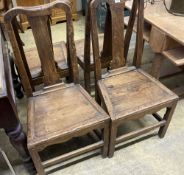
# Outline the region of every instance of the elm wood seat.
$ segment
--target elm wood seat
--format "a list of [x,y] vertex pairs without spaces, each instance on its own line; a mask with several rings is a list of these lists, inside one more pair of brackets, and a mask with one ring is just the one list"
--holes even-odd
[[[28,122],[29,129],[28,130],[28,148],[32,155],[35,166],[39,166],[37,169],[38,173],[43,174],[43,167],[45,168],[53,165],[73,157],[99,148],[103,148],[102,152],[102,156],[105,157],[107,156],[108,146],[108,125],[109,117],[81,86],[72,84],[67,86],[66,85],[60,86],[49,91],[49,89],[42,93],[41,95],[35,96],[29,99]],[[79,152],[73,151],[46,161],[42,162],[41,161],[37,154],[38,151],[41,151],[48,146],[52,144],[62,143],[67,141],[75,137],[81,136],[90,132],[96,129],[104,129],[104,140],[100,140],[100,141],[81,148],[77,151]],[[35,162],[39,160],[39,164]],[[36,152],[34,151],[36,148]]]
[[[144,111],[147,110],[151,111],[153,108],[160,109],[167,104],[169,105],[171,101],[175,100],[177,96],[171,91],[157,81],[149,75],[141,70],[134,67],[126,67],[126,68],[110,72],[104,79],[98,81],[98,85],[100,88],[100,92],[104,101],[105,101],[107,109],[110,114],[112,121],[120,119],[127,120],[129,115],[134,115],[142,113],[144,114]],[[160,123],[162,127],[162,125],[167,121]]]
[[[81,135],[89,132],[93,128],[103,127],[104,123],[104,120],[108,120],[110,118],[108,116],[92,98],[85,91],[80,85],[76,85],[72,84],[67,86],[63,84],[64,85],[59,86],[52,91],[46,90],[40,95],[36,95],[32,98],[29,99],[28,123],[29,127],[28,133],[31,135],[28,135],[28,144],[29,148],[35,147],[35,144],[47,146],[49,140],[55,139],[56,140],[62,138],[62,141],[59,141],[59,143],[64,142],[75,136]],[[40,148],[43,149],[43,146]]]
[[[108,10],[111,17],[109,21],[112,33],[108,36],[112,36],[111,41],[112,41],[108,48],[112,56],[111,69],[105,75],[101,75],[101,66],[97,31],[97,27],[96,10],[101,0],[93,0],[90,7],[91,19],[91,24],[93,51],[95,63],[96,93],[96,100],[101,103],[104,108],[109,114],[111,119],[110,134],[109,153],[109,157],[113,156],[115,148],[115,145],[119,143],[148,132],[158,127],[160,128],[158,133],[160,138],[164,137],[170,122],[178,100],[178,96],[176,95],[168,89],[157,80],[153,78],[139,68],[141,64],[143,41],[143,18],[144,0],[134,0],[133,5],[135,12],[132,13],[130,18],[134,20],[137,10],[138,12],[137,31],[135,57],[133,61],[133,67],[126,67],[126,61],[124,55],[124,48],[123,44],[124,38],[123,34],[124,30],[123,17],[122,12],[125,6],[125,0],[121,0],[118,4],[111,0],[106,1],[109,7]],[[143,118],[147,114],[151,114],[158,122],[149,126],[144,127],[119,136],[117,136],[117,130],[119,126],[127,121]],[[162,109],[167,109],[163,117],[159,116],[157,112]],[[128,42],[130,37],[125,38]]]
[[[78,73],[78,67],[74,39],[71,6],[70,2],[66,0],[59,0],[51,3],[39,6],[26,8],[15,8],[9,11],[5,15],[5,19],[6,25],[15,56],[21,58],[18,42],[14,36],[16,31],[12,27],[12,19],[21,14],[24,14],[30,22],[33,34],[38,51],[44,77],[43,82],[45,86],[43,90],[34,92],[32,84],[32,78],[29,78],[30,74],[26,71],[24,62],[20,62],[21,70],[22,70],[21,74],[27,81],[28,88],[31,93],[28,99],[28,148],[36,168],[39,175],[45,175],[45,168],[85,153],[101,148],[103,157],[106,157],[108,152],[109,134],[109,117],[103,110],[78,83],[79,78]],[[67,52],[68,64],[71,81],[72,83],[68,84],[62,83],[57,71],[57,65],[55,64],[53,47],[50,32],[50,27],[48,24],[48,19],[54,8],[61,8],[66,14],[67,40]],[[56,144],[65,142],[75,137],[82,136],[85,134],[90,133],[97,129],[101,130],[102,139],[99,141],[89,145],[64,154],[45,161],[42,161],[39,153],[47,147]]]

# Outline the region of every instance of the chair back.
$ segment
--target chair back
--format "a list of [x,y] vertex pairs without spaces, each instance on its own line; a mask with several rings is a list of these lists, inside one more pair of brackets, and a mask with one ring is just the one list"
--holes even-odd
[[41,65],[43,76],[43,82],[45,86],[53,85],[61,81],[58,70],[58,67],[55,61],[53,47],[50,22],[50,17],[52,13],[53,9],[61,9],[65,12],[66,16],[66,27],[67,35],[66,33],[67,39],[66,37],[67,43],[67,59],[71,79],[74,83],[78,83],[78,71],[76,53],[74,38],[73,25],[72,20],[71,3],[67,0],[58,0],[51,3],[38,6],[30,7],[17,7],[10,10],[5,14],[4,18],[6,27],[14,53],[16,65],[18,66],[18,70],[22,80],[24,78],[24,89],[28,96],[32,96],[34,91],[33,81],[31,75],[21,40],[16,25],[15,26],[16,17],[20,15],[25,15],[27,18],[31,28],[37,49]]
[[114,69],[122,67],[126,65],[126,58],[127,58],[130,41],[136,16],[138,14],[137,25],[137,31],[136,48],[135,53],[136,51],[136,57],[134,61],[134,65],[138,67],[140,66],[140,61],[142,56],[143,40],[143,16],[144,4],[144,0],[134,0],[129,22],[127,30],[124,37],[124,14],[125,4],[126,0],[104,0],[107,5],[107,12],[105,25],[104,36],[104,40],[103,49],[101,53],[99,51],[98,35],[97,24],[97,17],[96,12],[98,7],[102,0],[92,0],[90,4],[91,29],[92,40],[93,52],[95,64],[95,77],[97,82],[101,77],[101,64],[100,59],[111,58],[110,69]]

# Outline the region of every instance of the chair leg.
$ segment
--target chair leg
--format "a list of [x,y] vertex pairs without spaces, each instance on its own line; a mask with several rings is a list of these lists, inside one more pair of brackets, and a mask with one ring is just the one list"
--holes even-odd
[[42,165],[40,157],[37,151],[38,150],[33,149],[29,149],[29,151],[31,155],[33,161],[38,174],[39,175],[45,175],[45,173],[43,165]]
[[106,158],[108,154],[109,140],[109,122],[107,122],[104,127],[103,134],[104,145],[102,151],[102,157],[105,158]]
[[90,94],[91,94],[91,90],[90,83],[91,82],[90,79],[90,70],[88,70],[84,69],[84,80],[85,90]]
[[[133,58],[133,65],[137,66],[136,65],[137,55],[137,46],[136,44],[135,48],[136,46]],[[143,43],[142,54],[144,51],[145,39],[144,41],[143,39]],[[127,59],[127,58],[126,57],[126,59]]]
[[159,132],[158,133],[158,134],[160,138],[164,138],[165,135],[168,128],[174,112],[177,104],[177,102],[175,102],[172,106],[167,108],[166,112],[163,119],[166,120],[166,124],[160,128]]
[[111,126],[110,131],[110,136],[109,151],[109,158],[113,157],[115,149],[115,144],[117,133],[117,126],[113,123],[111,121],[111,125],[110,128]]

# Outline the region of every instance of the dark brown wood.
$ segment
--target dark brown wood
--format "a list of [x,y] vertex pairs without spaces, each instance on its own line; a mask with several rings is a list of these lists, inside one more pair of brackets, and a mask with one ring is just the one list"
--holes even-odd
[[18,116],[16,105],[15,97],[13,88],[13,84],[12,80],[11,73],[9,58],[9,54],[8,50],[7,43],[2,35],[2,31],[0,31],[0,128],[3,128],[8,136],[13,147],[16,149],[28,170],[31,172],[35,171],[34,170],[34,166],[31,158],[28,151],[26,143],[27,143],[27,139],[25,134],[22,129]]
[[90,58],[91,57],[90,50],[90,39],[91,39],[90,35],[91,37],[90,26],[91,28],[90,23],[90,9],[89,11],[91,0],[89,0],[87,6],[88,4],[85,20],[85,32],[84,49],[84,64],[81,65],[84,65],[84,78],[85,88],[90,94],[90,61],[91,63]]
[[131,14],[130,15],[129,20],[127,24],[127,28],[125,36],[125,44],[126,42],[125,47],[125,58],[127,61],[128,52],[131,38],[133,31],[133,27],[134,27],[137,10],[137,8],[138,4],[137,6],[138,1],[133,1]]
[[141,63],[143,51],[144,44],[143,39],[143,32],[144,20],[143,15],[144,17],[144,1],[140,0],[139,2],[138,0],[138,12],[137,27],[137,32],[138,34],[136,36],[136,44],[135,53],[136,53],[133,60],[133,65],[137,67],[137,68],[141,67]]
[[[44,167],[52,165],[57,163],[93,150],[101,148],[103,157],[107,157],[109,140],[109,117],[100,107],[95,101],[78,83],[78,69],[76,53],[72,20],[71,6],[68,0],[62,1],[59,0],[49,4],[30,8],[15,8],[6,13],[5,18],[6,24],[12,44],[15,56],[21,56],[20,51],[16,49],[20,46],[14,37],[14,31],[11,22],[14,17],[19,14],[23,14],[27,16],[32,28],[40,60],[40,66],[42,69],[44,88],[42,90],[34,92],[30,86],[33,80],[28,78],[27,72],[30,73],[30,67],[26,73],[25,64],[21,64],[24,69],[21,75],[27,78],[29,87],[32,91],[30,92],[31,96],[28,100],[28,148],[36,168],[39,175],[45,175]],[[67,27],[67,35],[66,54],[68,70],[69,70],[70,84],[59,82],[60,78],[57,70],[58,66],[55,62],[54,58],[52,40],[48,23],[48,17],[54,8],[62,9],[65,11],[67,19],[66,21]],[[88,146],[65,154],[50,160],[43,162],[40,157],[39,152],[51,145],[66,142],[74,137],[78,137],[92,132],[97,129],[102,130],[101,137],[97,143]]]
[[167,107],[166,112],[163,118],[163,120],[166,120],[167,121],[166,124],[161,127],[158,134],[159,134],[159,137],[162,138],[164,137],[169,126],[170,122],[172,118],[172,116],[175,110],[177,103],[178,102],[173,103],[172,105],[173,106]]
[[[51,9],[49,8],[49,4],[46,4],[47,9],[42,12],[37,12],[36,8],[29,8],[29,10],[26,10],[22,7],[18,7],[8,13],[10,15],[5,15],[6,26],[9,32],[10,40],[14,48],[15,62],[18,68],[18,71],[20,75],[24,89],[27,95],[27,96],[31,96],[34,91],[35,91],[34,86],[43,82],[47,85],[51,84],[54,82],[59,82],[60,78],[68,76],[70,71],[70,74],[75,81],[78,81],[78,78],[74,75],[77,75],[76,68],[77,64],[73,65],[69,71],[68,65],[66,63],[66,59],[63,54],[61,49],[58,48],[63,46],[62,45],[56,44],[52,44],[51,32],[50,28],[49,17],[52,13]],[[24,52],[23,46],[19,36],[18,30],[14,24],[14,20],[17,15],[25,15],[30,23],[35,41],[37,47],[26,52]],[[70,26],[71,15],[66,12],[67,21],[67,29],[69,24]],[[60,8],[64,11],[67,11],[67,7],[63,6]],[[68,29],[67,36],[70,36],[70,32]],[[54,8],[59,8],[60,6],[55,5]],[[44,63],[41,68],[40,65],[41,63]],[[37,8],[42,8],[41,6]],[[45,40],[45,42],[41,41]],[[70,47],[73,45],[69,45]],[[54,58],[54,54],[56,58]],[[57,62],[55,65],[55,61]]]
[[102,142],[104,141],[100,141],[100,142],[95,143],[82,148],[78,150],[75,150],[66,154],[56,157],[47,161],[43,162],[43,165],[45,168],[61,162],[64,161],[65,161],[72,158],[90,151],[97,149],[102,147],[104,143]]
[[[96,91],[99,95],[102,106],[110,116],[111,120],[110,130],[109,157],[113,156],[116,144],[126,140],[146,133],[155,128],[160,128],[159,135],[162,138],[165,134],[167,130],[173,114],[178,98],[178,96],[168,89],[158,81],[140,69],[137,68],[141,66],[141,62],[143,47],[143,29],[144,25],[143,20],[144,0],[134,0],[134,10],[136,11],[131,13],[135,15],[138,14],[136,23],[137,29],[136,44],[135,55],[133,63],[134,67],[125,67],[126,61],[124,56],[123,47],[124,39],[122,34],[123,29],[122,27],[124,23],[120,14],[119,9],[123,10],[125,1],[121,0],[118,4],[112,0],[107,1],[111,14],[111,23],[108,27],[112,26],[122,28],[122,30],[116,30],[112,27],[112,43],[108,45],[109,49],[116,49],[116,53],[112,55],[112,62],[116,59],[114,69],[109,71],[105,75],[101,75],[101,66],[98,39],[97,31],[96,8],[98,6],[99,0],[95,0],[91,2],[91,32],[93,48],[93,54],[95,65]],[[117,136],[117,130],[120,125],[128,121],[142,118],[148,114],[154,114],[150,116],[159,119],[157,123],[129,133],[121,136]],[[156,112],[165,108],[167,109],[163,118],[157,116]],[[129,32],[125,38],[129,42],[131,34],[133,30],[129,28]],[[131,16],[130,18],[133,22],[129,21],[129,25],[132,27],[136,17]],[[118,59],[117,55],[121,55],[120,59]],[[127,47],[125,53],[127,55]],[[108,31],[106,28],[104,32]],[[120,62],[116,60],[123,60]]]
[[24,95],[22,89],[22,85],[19,79],[19,78],[16,68],[13,57],[11,55],[10,57],[10,61],[11,71],[13,83],[13,85],[16,95],[17,98],[19,99],[23,98]]
[[49,17],[50,16],[37,16],[35,17],[28,17],[28,20],[31,26],[34,37],[38,51],[38,52],[42,67],[42,72],[43,70],[44,77],[43,81],[45,85],[51,85],[59,82],[59,75],[55,64],[53,48],[52,43],[52,39],[50,33],[50,26],[48,25]]
[[[129,45],[130,44],[131,34],[133,29],[133,25],[135,20],[136,14],[136,10],[131,13],[131,23],[128,24],[127,31],[125,37],[125,42],[123,42],[123,38],[124,34],[123,33],[124,27],[121,22],[116,22],[117,26],[111,26],[111,21],[114,20],[123,20],[123,15],[122,11],[125,7],[118,8],[114,11],[110,9],[108,3],[110,3],[110,1],[106,1],[107,3],[107,12],[105,24],[105,29],[102,46],[100,42],[99,48],[101,52],[101,54],[99,55],[101,63],[101,67],[109,69],[111,66],[111,68],[116,67],[117,69],[117,65],[124,65],[125,63],[124,56],[123,56],[125,52],[125,58],[127,57]],[[90,72],[95,70],[94,65],[94,58],[89,56],[90,50],[90,39],[91,23],[91,16],[90,18],[89,9],[87,15],[86,17],[85,44],[84,50],[84,54],[78,53],[80,54],[77,54],[78,58],[78,62],[81,67],[84,71],[84,73],[85,87],[88,92],[90,92],[90,85],[91,81],[90,76]],[[125,49],[121,47],[116,48],[111,44],[113,39],[112,35],[112,34],[115,30],[120,31],[122,32],[117,32],[116,36],[114,39],[120,43],[116,45],[124,45]],[[137,9],[137,3],[136,1],[133,5],[133,9]],[[88,1],[88,10],[90,6],[91,1]],[[115,17],[116,15],[122,17],[122,19],[117,18]],[[100,1],[96,3],[96,9],[98,5],[99,5]],[[117,58],[111,62],[112,57]],[[113,56],[111,55],[116,54],[118,55]],[[117,48],[118,52],[115,52]],[[113,12],[111,15],[111,11],[113,11]],[[112,14],[114,17],[112,18]],[[119,57],[123,57],[123,59],[121,58]],[[118,35],[119,33],[120,37]],[[118,61],[119,63],[116,62]]]
[[161,127],[165,125],[166,123],[165,119],[164,121],[163,119],[162,121],[151,126],[148,126],[138,130],[139,131],[134,131],[132,132],[121,136],[116,139],[116,144],[126,141],[133,138],[141,135],[146,133],[159,127]]

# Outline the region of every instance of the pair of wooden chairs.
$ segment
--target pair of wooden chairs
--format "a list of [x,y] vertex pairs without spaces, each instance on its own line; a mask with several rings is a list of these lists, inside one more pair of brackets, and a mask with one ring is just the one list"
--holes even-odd
[[[125,0],[121,0],[117,3],[113,0],[106,0],[108,8],[102,53],[100,53],[97,26],[96,11],[101,0],[95,0],[89,1],[88,16],[90,28],[86,28],[86,35],[84,55],[89,67],[90,65],[90,44],[89,35],[91,35],[92,41],[94,65],[95,76],[96,98],[97,102],[105,109],[106,113],[79,84],[78,69],[71,13],[70,3],[66,0],[58,1],[49,4],[36,7],[32,7],[26,8],[18,7],[7,12],[4,17],[6,26],[13,49],[17,66],[22,80],[24,80],[23,86],[26,91],[29,98],[28,109],[28,148],[33,159],[37,171],[40,175],[45,174],[44,168],[93,150],[101,148],[103,157],[109,156],[113,156],[116,144],[159,127],[159,136],[163,138],[168,127],[178,99],[178,97],[156,80],[138,68],[141,64],[142,50],[143,10],[144,0],[134,0],[133,7],[134,10],[130,17],[128,32],[124,40],[124,33],[123,12],[125,4]],[[33,80],[22,45],[16,29],[13,24],[14,19],[21,14],[26,15],[31,26],[41,64],[41,77],[45,86],[43,90],[35,92]],[[49,20],[53,8],[60,8],[65,11],[66,15],[67,41],[66,46],[68,73],[70,84],[61,83],[60,70],[56,56],[61,57],[56,52],[53,45],[50,25]],[[38,153],[50,145],[66,142],[74,137],[81,136],[95,130],[100,130],[102,135],[102,139],[93,144],[65,154],[46,161],[42,161]],[[142,118],[147,114],[150,114],[158,120],[158,123],[130,133],[117,137],[117,130],[120,125],[127,121]],[[136,67],[126,67],[126,62],[125,55],[128,50],[128,46],[131,35],[133,23],[138,10],[138,30],[136,46],[136,56],[133,64]],[[102,59],[108,60],[108,66],[110,70],[102,76],[101,69]],[[157,111],[166,107],[166,112],[163,118],[158,115]],[[124,45],[125,40],[128,44]]]

